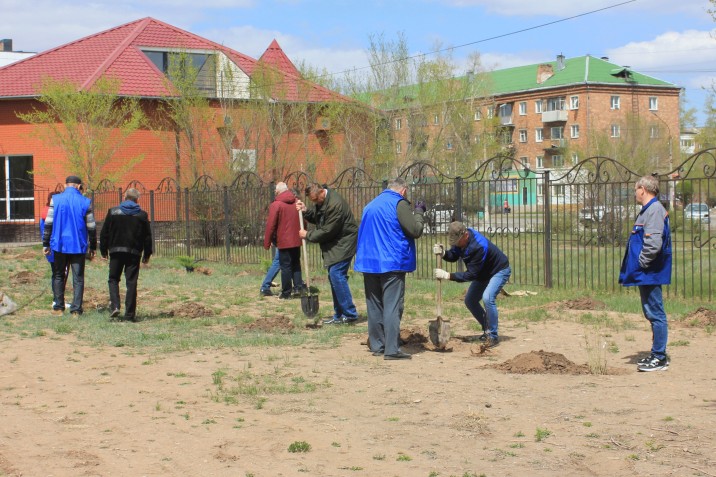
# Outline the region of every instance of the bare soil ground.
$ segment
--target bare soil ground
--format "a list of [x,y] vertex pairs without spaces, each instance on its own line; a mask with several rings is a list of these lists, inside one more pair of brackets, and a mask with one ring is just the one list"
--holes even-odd
[[[448,351],[436,352],[427,337],[427,324],[435,310],[425,310],[404,324],[402,336],[412,361],[385,361],[368,353],[365,334],[346,335],[338,348],[316,345],[206,349],[160,354],[118,347],[90,347],[72,335],[49,332],[43,337],[0,333],[0,476],[317,476],[646,476],[716,476],[716,342],[701,325],[715,322],[714,310],[703,308],[670,328],[671,366],[667,372],[637,373],[635,363],[648,349],[652,333],[642,316],[618,314],[634,327],[600,337],[607,374],[590,374],[590,330],[575,318],[584,310],[605,309],[597,301],[579,303],[556,303],[547,307],[560,318],[532,323],[509,319],[519,308],[502,311],[500,347],[485,351],[462,339],[473,334],[467,312],[452,318],[453,335]],[[261,317],[243,327],[247,331],[279,333],[302,332],[282,309],[275,299],[258,299],[249,311]],[[216,315],[212,308],[195,304],[174,309],[169,315],[196,318]],[[102,307],[103,293],[89,289],[88,300]],[[307,452],[289,452],[289,447],[297,442],[311,445]],[[147,323],[116,323],[142,332]],[[499,298],[522,301],[529,308],[529,298]],[[145,307],[151,296],[139,298]]]

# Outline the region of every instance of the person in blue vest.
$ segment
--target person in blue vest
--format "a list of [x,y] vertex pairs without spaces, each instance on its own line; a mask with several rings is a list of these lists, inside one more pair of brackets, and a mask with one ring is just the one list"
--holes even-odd
[[[483,341],[486,348],[493,347],[499,345],[498,322],[498,312],[496,304],[496,298],[500,291],[507,282],[511,274],[511,269],[508,258],[499,248],[476,230],[468,228],[461,222],[452,222],[448,229],[448,237],[451,248],[444,251],[443,258],[449,262],[456,262],[461,257],[466,267],[466,272],[456,272],[450,273],[442,269],[436,268],[433,273],[436,279],[460,282],[472,282],[467,291],[464,301],[466,306],[482,327],[483,334],[475,339]],[[435,254],[442,252],[444,247],[440,244],[435,244],[434,249]],[[480,303],[481,299],[485,308]]]
[[96,226],[90,199],[84,197],[80,191],[82,182],[79,177],[73,175],[66,177],[65,191],[52,197],[45,222],[43,237],[43,252],[46,257],[54,253],[53,289],[54,301],[52,314],[59,316],[65,311],[65,286],[64,271],[68,265],[72,271],[74,295],[69,310],[72,315],[79,316],[82,312],[85,261],[88,256],[91,261],[96,252],[97,244]]
[[426,207],[424,202],[418,201],[414,209],[405,197],[407,190],[406,182],[401,177],[390,181],[387,188],[364,208],[359,228],[356,259],[354,269],[363,273],[368,319],[369,347],[374,356],[384,355],[384,360],[411,359],[411,355],[400,350],[400,324],[404,308],[405,276],[416,269],[416,250],[415,239],[422,235]]
[[635,185],[635,199],[642,207],[636,219],[627,244],[619,275],[619,283],[625,286],[637,286],[639,290],[643,314],[651,324],[652,332],[652,344],[651,353],[646,357],[638,361],[637,370],[644,372],[668,370],[670,360],[666,352],[668,333],[667,317],[664,310],[662,290],[662,285],[671,284],[672,253],[669,218],[666,210],[658,200],[659,188],[658,180],[650,175],[639,179]]

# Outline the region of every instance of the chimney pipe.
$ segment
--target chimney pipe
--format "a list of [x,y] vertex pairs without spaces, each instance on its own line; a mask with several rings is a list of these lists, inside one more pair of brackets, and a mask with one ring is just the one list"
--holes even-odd
[[4,39],[0,40],[0,51],[12,52],[13,50],[12,39]]
[[564,69],[565,67],[565,62],[564,64],[565,57],[564,55],[560,53],[561,54],[557,55],[557,67],[560,71]]
[[608,61],[609,61],[609,57],[607,56],[603,56],[602,55],[601,60]]

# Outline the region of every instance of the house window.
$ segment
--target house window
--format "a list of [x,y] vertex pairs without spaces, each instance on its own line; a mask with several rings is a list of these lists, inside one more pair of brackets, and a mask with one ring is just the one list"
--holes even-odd
[[479,109],[474,112],[474,120],[476,121],[480,121],[482,117],[481,109],[480,111]]
[[558,184],[553,186],[553,190],[554,196],[561,197],[565,197],[566,187],[567,186]]
[[494,117],[495,106],[489,106],[487,110],[487,115],[488,119],[490,119]]
[[524,143],[528,142],[527,141],[527,130],[525,129],[520,129],[519,132],[519,142]]
[[554,97],[548,99],[546,107],[547,111],[560,111],[565,109],[565,97]]
[[33,177],[30,172],[33,168],[33,156],[0,156],[0,188],[0,221],[34,220],[34,186]]
[[572,155],[572,161],[573,165],[575,165],[579,163],[579,155],[577,152],[573,152]]
[[527,114],[527,102],[523,102],[525,101],[519,103],[519,115],[523,116]]
[[543,184],[539,183],[541,184],[537,184],[537,195],[539,196],[543,196],[544,194],[544,188]]
[[543,141],[543,128],[536,128],[535,131],[535,141],[538,142],[538,143]]
[[396,153],[400,154],[401,152],[402,154],[402,143],[398,142],[396,142]]
[[651,96],[653,97],[649,97],[649,110],[654,111],[658,110],[658,97]]
[[552,156],[552,167],[557,168],[565,167],[564,166],[564,157],[561,155],[556,155]]
[[619,110],[620,108],[620,96],[611,96],[611,109],[614,110]]
[[439,125],[440,123],[440,121],[439,114],[435,114],[433,120],[433,124],[435,125]]
[[193,82],[199,92],[209,97],[216,97],[217,93],[216,80],[217,76],[215,55],[207,53],[177,52],[160,51],[142,50],[153,64],[172,81],[194,77]]
[[558,127],[551,127],[550,130],[550,138],[553,139],[563,139],[564,137],[564,127],[560,126]]
[[570,126],[571,138],[579,138],[579,125],[575,124]]
[[397,118],[395,121],[395,129],[398,130],[402,129],[402,120],[401,118]]
[[245,171],[249,171],[256,172],[256,149],[232,149],[232,154],[231,167],[234,172]]
[[575,110],[579,109],[579,96],[571,96],[570,99],[570,108],[571,110]]
[[481,136],[479,135],[480,134],[476,135],[474,139],[475,139],[475,144],[480,144],[481,140]]
[[529,168],[529,161],[528,157],[524,156],[519,158],[522,167],[526,169]]
[[543,101],[541,100],[536,100],[535,103],[535,112],[538,113],[542,113],[543,109]]
[[536,156],[536,167],[537,169],[541,169],[544,167],[543,160],[543,156]]
[[618,125],[613,124],[611,127],[611,137],[616,138],[620,137],[620,126]]
[[657,126],[650,126],[650,138],[653,139],[659,138],[659,127]]

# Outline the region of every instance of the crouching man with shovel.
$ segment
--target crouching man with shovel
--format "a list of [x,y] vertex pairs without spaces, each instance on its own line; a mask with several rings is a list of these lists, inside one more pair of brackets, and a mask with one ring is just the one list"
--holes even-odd
[[[461,257],[468,271],[451,273],[439,268],[434,269],[434,275],[436,279],[460,282],[472,282],[468,289],[464,300],[467,307],[482,327],[483,335],[475,338],[475,340],[484,341],[484,348],[490,348],[499,345],[498,326],[498,311],[496,305],[496,298],[500,291],[507,282],[511,274],[511,270],[508,258],[499,248],[476,230],[467,228],[462,222],[451,222],[448,231],[448,238],[451,248],[445,251],[443,257],[447,262],[455,262]],[[438,250],[443,245],[437,244],[434,249]],[[481,299],[484,304],[484,308],[479,304]]]
[[407,191],[406,182],[401,177],[390,181],[387,188],[364,208],[358,232],[358,246],[354,270],[363,273],[368,317],[369,343],[374,356],[383,355],[385,360],[411,359],[411,355],[400,350],[400,324],[404,308],[405,274],[416,270],[416,253],[415,238],[422,236],[424,219],[423,215],[426,209],[424,202],[418,201],[413,209],[405,197]]

